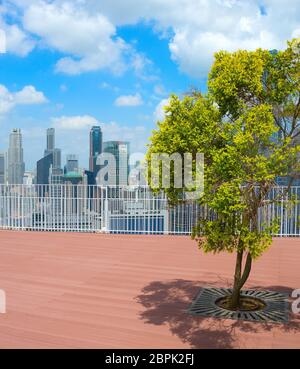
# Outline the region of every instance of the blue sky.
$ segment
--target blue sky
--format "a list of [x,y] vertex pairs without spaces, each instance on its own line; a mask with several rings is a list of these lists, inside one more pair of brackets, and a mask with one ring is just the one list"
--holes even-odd
[[5,53],[0,53],[0,152],[7,149],[9,132],[16,127],[22,129],[23,135],[26,170],[34,170],[36,161],[43,155],[45,144],[45,131],[47,127],[55,126],[57,146],[63,150],[63,155],[74,153],[79,155],[81,166],[88,166],[88,134],[91,124],[101,124],[105,140],[113,139],[130,140],[132,151],[144,152],[146,142],[157,120],[162,117],[162,107],[171,93],[181,94],[193,86],[205,91],[207,74],[213,59],[213,53],[221,49],[283,48],[287,39],[300,36],[300,8],[299,1],[290,0],[288,9],[281,0],[256,1],[220,0],[147,0],[143,2],[136,0],[113,1],[103,0],[4,0],[0,6],[0,47],[1,50],[1,36],[5,35]]

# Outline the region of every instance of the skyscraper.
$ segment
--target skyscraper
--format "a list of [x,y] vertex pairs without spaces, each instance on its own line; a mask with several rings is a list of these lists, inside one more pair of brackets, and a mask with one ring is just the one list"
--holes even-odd
[[[116,171],[114,181],[116,186],[124,186],[128,185],[129,167],[129,162],[130,146],[129,142],[117,141],[107,141],[109,142],[104,142],[103,147],[103,152],[112,154],[115,158],[116,164]],[[109,174],[113,175],[114,178],[114,174]]]
[[57,172],[61,173],[61,149],[56,148],[52,151],[53,153],[53,170]]
[[53,128],[48,128],[47,131],[47,146],[46,151],[51,152],[55,149],[55,129]]
[[0,184],[5,184],[6,171],[5,154],[6,153],[0,153]]
[[61,178],[63,174],[61,167],[61,150],[55,147],[55,128],[48,128],[47,133],[46,148],[44,152],[44,157],[37,162],[37,184],[41,184],[45,185],[51,183],[60,183]]
[[8,160],[8,184],[23,184],[23,177],[25,169],[25,165],[23,159],[22,136],[20,129],[14,129],[10,135],[9,139]]
[[49,128],[48,127],[47,132],[46,149],[44,154],[45,158],[48,154],[53,154],[53,160],[52,167],[53,171],[57,173],[58,171],[60,174],[61,166],[61,150],[57,148],[55,148],[55,129],[53,128]]
[[49,184],[49,181],[50,169],[53,164],[53,153],[49,153],[49,154],[40,159],[37,163],[37,176],[36,183],[42,185]]
[[94,174],[95,179],[100,168],[97,164],[97,158],[102,152],[102,144],[103,138],[102,131],[100,126],[93,126],[90,132],[90,151],[89,166],[89,170],[94,173]]

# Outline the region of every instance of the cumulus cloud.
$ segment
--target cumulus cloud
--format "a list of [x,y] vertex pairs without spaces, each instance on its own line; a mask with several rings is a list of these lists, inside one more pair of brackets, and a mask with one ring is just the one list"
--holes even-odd
[[44,92],[37,91],[34,86],[26,86],[21,90],[17,92],[10,92],[4,85],[0,85],[0,114],[4,114],[8,112],[18,105],[31,105],[42,104],[47,102],[47,100],[43,93]]
[[6,52],[10,52],[19,56],[24,57],[28,55],[33,49],[35,46],[35,41],[27,34],[20,28],[16,25],[11,25],[9,26],[5,25],[4,30],[6,38]]
[[[100,10],[117,26],[129,24],[136,24],[142,20],[151,21],[155,29],[159,31],[162,36],[169,38],[169,47],[172,59],[177,63],[182,71],[194,77],[205,77],[212,62],[214,53],[222,48],[232,51],[242,48],[251,50],[260,47],[268,49],[281,49],[285,47],[286,41],[293,36],[298,37],[300,25],[300,0],[289,0],[287,5],[286,0],[228,0],[149,0],[145,1],[135,0],[129,0],[117,3],[105,0],[100,3],[96,0],[89,0],[85,3],[89,10],[96,9]],[[130,12],[126,11],[130,7]]]
[[0,114],[6,113],[11,110],[14,106],[14,101],[13,96],[4,85],[0,85]]
[[70,55],[59,60],[56,66],[56,71],[73,75],[105,68],[113,69],[117,73],[123,68],[121,58],[122,51],[125,46],[123,40],[114,37],[116,32],[115,27],[102,13],[88,14],[82,6],[77,6],[73,2],[51,3],[40,2],[27,7],[24,12],[23,24],[25,29],[41,37],[46,44],[55,49]]
[[235,50],[239,48],[252,49],[259,47],[270,49],[286,47],[286,40],[299,36],[300,22],[300,0],[289,0],[287,5],[286,0],[195,0],[149,0],[145,1],[135,0],[118,1],[104,0],[52,0],[51,2],[43,0],[10,0],[20,11],[20,22],[11,29],[8,48],[22,54],[28,53],[36,43],[34,39],[38,37],[39,41],[66,55],[57,63],[56,70],[63,73],[74,74],[107,68],[118,74],[127,69],[129,63],[139,76],[146,76],[140,70],[149,66],[146,56],[136,53],[135,49],[117,36],[118,26],[135,25],[142,21],[150,25],[163,37],[167,37],[172,58],[182,71],[192,76],[205,77],[213,59],[213,54],[220,49]]
[[14,99],[16,104],[30,105],[35,104],[41,104],[47,102],[47,100],[43,93],[44,92],[37,91],[34,86],[25,86],[22,90],[14,94]]
[[119,96],[115,101],[115,106],[122,107],[128,106],[127,107],[139,106],[143,104],[143,101],[139,93],[134,95],[127,95]]
[[24,30],[20,24],[10,22],[8,23],[5,19],[5,15],[15,16],[11,13],[11,8],[7,6],[0,5],[0,53],[7,52],[15,54],[21,57],[27,56],[35,47],[36,43],[32,36]]
[[55,128],[65,130],[79,130],[83,129],[88,128],[94,125],[98,125],[99,123],[97,119],[89,115],[85,115],[81,116],[64,116],[52,118],[52,123]]

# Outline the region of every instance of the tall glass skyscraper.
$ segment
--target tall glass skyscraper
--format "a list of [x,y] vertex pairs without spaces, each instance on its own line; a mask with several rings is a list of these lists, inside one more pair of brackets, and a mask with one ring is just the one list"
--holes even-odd
[[103,152],[112,154],[115,158],[116,164],[116,170],[115,177],[114,181],[116,186],[124,186],[128,185],[129,169],[129,164],[130,146],[129,142],[119,141],[108,141],[103,143]]
[[102,152],[102,146],[103,138],[102,131],[100,126],[93,126],[90,132],[90,151],[89,166],[89,170],[94,173],[94,174],[95,179],[100,168],[97,164],[97,158]]
[[23,179],[25,168],[23,157],[22,139],[21,130],[19,129],[14,129],[10,135],[9,139],[8,160],[8,184],[23,184]]
[[49,184],[49,179],[51,166],[53,165],[53,152],[52,152],[40,159],[37,163],[37,172],[36,183],[39,184],[46,185],[44,184]]
[[53,170],[58,172],[61,173],[61,149],[55,148],[53,151]]
[[60,174],[61,164],[61,150],[57,148],[55,148],[55,129],[53,128],[48,128],[47,131],[47,136],[46,149],[44,155],[45,157],[50,154],[53,154],[53,158],[52,169],[56,172],[58,171]]
[[55,148],[55,129],[53,128],[48,128],[47,131],[47,151],[51,151],[52,152]]

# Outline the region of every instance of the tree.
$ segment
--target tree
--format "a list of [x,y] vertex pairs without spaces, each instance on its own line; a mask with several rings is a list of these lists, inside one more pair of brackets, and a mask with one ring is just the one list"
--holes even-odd
[[[300,149],[296,139],[300,134],[300,66],[299,40],[293,40],[284,51],[269,52],[265,50],[228,52],[222,51],[217,53],[208,80],[208,92],[205,96],[195,92],[181,99],[173,94],[167,107],[165,119],[158,123],[158,129],[153,132],[147,155],[148,167],[151,167],[151,157],[153,153],[192,153],[194,158],[197,151],[205,154],[205,186],[203,196],[199,199],[200,203],[208,209],[205,217],[201,218],[193,232],[193,238],[197,240],[199,247],[206,252],[236,252],[236,262],[232,295],[230,299],[230,308],[237,309],[240,304],[240,292],[249,277],[253,260],[262,255],[272,243],[272,234],[278,226],[277,221],[261,223],[258,218],[259,210],[272,201],[277,201],[284,195],[283,191],[277,198],[270,199],[269,194],[278,176],[290,176],[292,185],[293,176],[299,171],[298,156]],[[172,187],[164,189],[172,205],[184,200],[184,187],[180,190]],[[182,175],[173,169],[173,180],[176,175]]]

